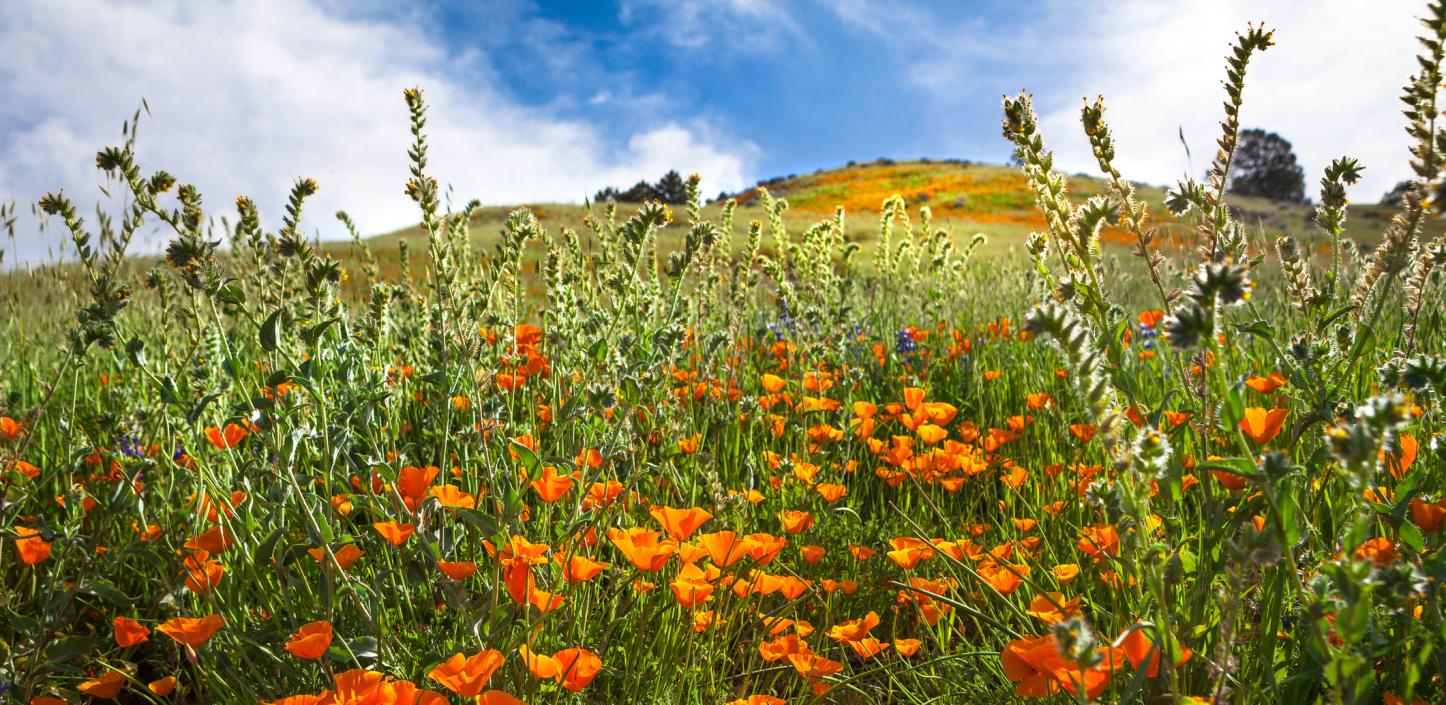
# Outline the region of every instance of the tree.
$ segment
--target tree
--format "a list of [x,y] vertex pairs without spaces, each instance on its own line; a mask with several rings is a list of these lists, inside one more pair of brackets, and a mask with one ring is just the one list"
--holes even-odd
[[658,199],[665,203],[677,205],[686,203],[688,199],[686,183],[676,170],[670,170],[660,179],[655,188]]
[[637,184],[622,193],[619,200],[632,203],[641,203],[645,201],[658,198],[657,192],[655,188],[645,180],[640,180]]
[[[1407,194],[1413,191],[1417,185],[1413,180],[1399,181],[1393,188],[1381,197],[1379,204],[1398,208],[1405,205]],[[1446,212],[1446,180],[1433,183],[1431,189],[1433,195],[1430,200],[1430,206],[1436,212]]]
[[1278,134],[1259,129],[1248,129],[1241,132],[1233,158],[1227,191],[1234,194],[1263,197],[1274,200],[1300,203],[1305,201],[1305,185],[1303,169],[1299,165],[1290,143]]

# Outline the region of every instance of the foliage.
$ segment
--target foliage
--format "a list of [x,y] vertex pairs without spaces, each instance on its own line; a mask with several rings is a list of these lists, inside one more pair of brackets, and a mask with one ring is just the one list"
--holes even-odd
[[1234,155],[1228,189],[1230,193],[1268,198],[1272,200],[1298,203],[1305,201],[1305,186],[1304,171],[1297,163],[1297,159],[1289,142],[1276,133],[1258,129],[1247,129],[1240,133],[1239,143]]
[[[866,229],[806,195],[758,188],[739,243],[736,201],[705,212],[696,175],[683,180],[683,203],[594,204],[582,230],[550,230],[527,208],[508,212],[485,251],[471,235],[478,203],[452,210],[429,167],[423,92],[405,90],[412,137],[406,192],[417,204],[425,255],[394,239],[396,272],[383,275],[374,242],[355,237],[345,258],[302,235],[316,181],[297,179],[274,232],[250,198],[236,200],[234,221],[217,224],[196,188],[138,165],[133,128],[96,162],[124,210],[89,225],[62,193],[40,202],[80,253],[76,263],[9,274],[0,340],[0,689],[15,702],[365,703],[815,703],[1056,701],[1357,703],[1440,698],[1446,659],[1440,586],[1446,578],[1441,275],[1446,239],[1429,234],[1423,201],[1442,170],[1437,114],[1446,8],[1431,5],[1419,71],[1406,90],[1414,185],[1375,248],[1363,252],[1347,238],[1348,193],[1363,167],[1345,156],[1325,169],[1314,214],[1324,253],[1290,232],[1267,244],[1228,203],[1247,68],[1274,38],[1253,25],[1231,47],[1219,149],[1205,182],[1185,181],[1158,204],[1119,173],[1103,99],[1084,104],[1080,119],[1104,177],[1083,195],[1055,167],[1027,93],[1005,99],[1003,127],[1038,215],[1023,252],[987,255],[893,193],[875,203]],[[171,236],[162,261],[126,257],[133,233],[157,225]],[[1163,248],[1160,233],[1175,218],[1193,234],[1193,252]],[[787,221],[801,211],[819,219],[801,231]],[[892,180],[914,165],[873,164]]]

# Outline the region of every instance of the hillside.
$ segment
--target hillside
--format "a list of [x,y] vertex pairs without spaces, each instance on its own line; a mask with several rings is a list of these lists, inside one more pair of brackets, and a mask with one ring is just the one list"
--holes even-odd
[[[819,220],[832,216],[836,205],[845,207],[849,240],[861,243],[866,258],[877,231],[877,218],[882,201],[897,193],[907,201],[916,223],[919,208],[929,206],[936,224],[952,232],[961,244],[978,232],[989,236],[989,249],[1001,250],[1020,244],[1029,231],[1044,228],[1019,168],[957,161],[896,161],[880,160],[759,182],[774,196],[788,201],[785,223],[798,233]],[[1258,226],[1260,234],[1271,238],[1283,232],[1295,232],[1309,238],[1314,229],[1310,205],[1277,203],[1259,198],[1231,198],[1243,221]],[[1391,219],[1392,209],[1375,205],[1352,206],[1347,235],[1361,241],[1373,242]],[[1163,206],[1164,188],[1137,184],[1141,197],[1148,202],[1166,241],[1187,245],[1192,236],[1189,227],[1171,218]],[[575,204],[529,204],[547,229],[570,228],[586,235],[585,207]],[[750,221],[765,218],[757,188],[750,188],[732,196],[740,204],[735,218],[735,243],[741,247]],[[482,208],[474,218],[473,231],[480,245],[491,240],[514,205]],[[1099,192],[1105,182],[1082,174],[1070,177],[1071,193],[1081,198]],[[388,251],[399,238],[421,240],[421,231],[411,228],[373,238],[372,245]],[[1123,232],[1106,232],[1105,242],[1126,246],[1133,240]],[[707,215],[715,215],[722,206],[715,202],[704,208]],[[682,234],[676,228],[663,239]],[[620,212],[627,213],[629,204],[620,204]],[[1438,221],[1429,227],[1440,229]]]

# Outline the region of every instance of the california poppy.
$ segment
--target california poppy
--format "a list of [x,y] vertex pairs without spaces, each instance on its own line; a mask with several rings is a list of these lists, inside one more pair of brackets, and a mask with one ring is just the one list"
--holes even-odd
[[786,510],[779,513],[779,518],[786,532],[790,534],[799,534],[811,528],[814,524],[814,517],[810,512],[798,510]]
[[247,427],[233,423],[228,423],[223,428],[211,427],[205,428],[205,434],[208,441],[212,446],[221,449],[232,448],[243,440],[248,433]]
[[328,620],[319,620],[304,625],[293,634],[285,646],[285,650],[297,658],[310,660],[319,659],[329,648],[333,638],[333,628]]
[[704,523],[711,519],[713,515],[705,510],[697,507],[693,507],[681,509],[663,506],[653,506],[650,510],[650,514],[668,533],[670,538],[675,541],[686,541]]
[[661,540],[661,532],[640,528],[624,529],[612,528],[607,531],[608,538],[621,553],[639,570],[650,572],[660,571],[676,550],[676,544]]
[[117,697],[124,686],[126,681],[125,676],[118,671],[108,670],[95,678],[82,682],[77,689],[83,694],[96,699],[113,699]]
[[471,576],[478,569],[478,565],[473,562],[457,561],[458,562],[438,561],[438,569],[453,580],[461,581]]
[[598,655],[585,649],[573,647],[556,652],[552,658],[557,662],[559,670],[556,680],[566,689],[573,692],[579,692],[586,688],[601,670],[602,662]]
[[690,609],[695,608],[707,602],[710,598],[714,588],[707,575],[703,570],[692,564],[688,564],[683,567],[671,583],[671,587],[677,602],[680,606]]
[[174,691],[178,681],[177,676],[168,676],[152,681],[147,684],[147,689],[157,696],[164,697],[168,696]]
[[492,675],[505,661],[505,655],[493,648],[476,653],[469,657],[457,652],[446,661],[432,669],[428,676],[453,692],[464,697],[473,697],[479,695]]
[[373,522],[374,529],[388,542],[394,545],[400,545],[404,543],[412,536],[416,529],[413,524],[391,521]]
[[1268,410],[1261,407],[1250,407],[1245,409],[1245,415],[1239,424],[1239,428],[1255,443],[1263,445],[1268,443],[1278,435],[1289,413],[1289,409],[1277,408]]
[[574,483],[572,477],[559,474],[554,466],[544,466],[542,477],[531,482],[530,486],[544,502],[551,503],[556,502],[572,490]]
[[1254,376],[1248,377],[1245,381],[1246,386],[1259,393],[1264,394],[1270,394],[1286,384],[1287,380],[1279,371],[1272,371],[1266,377]]
[[523,701],[510,694],[500,690],[489,690],[477,696],[475,701],[476,705],[526,705]]
[[120,648],[127,648],[145,642],[149,639],[150,630],[135,620],[122,616],[116,616],[113,621],[113,629],[115,641]]
[[180,617],[174,618],[158,626],[157,630],[165,634],[174,640],[192,648],[198,648],[207,642],[225,624],[223,619],[218,613],[198,618]]
[[30,527],[16,526],[12,528],[17,535],[16,547],[22,562],[28,565],[35,565],[48,559],[51,554],[51,544],[40,537],[40,531]]
[[[1154,629],[1140,625],[1134,625],[1116,642],[1133,668],[1138,670],[1144,665],[1146,677],[1153,678],[1157,676],[1160,660],[1160,644],[1151,633]],[[1181,653],[1175,665],[1182,665],[1192,657],[1192,651],[1183,645],[1176,643]]]

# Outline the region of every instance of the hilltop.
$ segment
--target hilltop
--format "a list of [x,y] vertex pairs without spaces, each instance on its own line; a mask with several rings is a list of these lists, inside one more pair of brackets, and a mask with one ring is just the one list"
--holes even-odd
[[[844,206],[849,240],[862,244],[866,257],[877,230],[877,218],[883,201],[896,193],[905,199],[916,224],[921,207],[929,207],[935,225],[950,231],[961,244],[981,232],[989,238],[989,249],[1002,250],[1022,243],[1029,231],[1044,229],[1044,221],[1036,210],[1022,172],[1016,167],[952,160],[880,160],[765,180],[731,196],[738,203],[734,236],[737,247],[743,243],[749,222],[765,218],[758,186],[789,203],[784,219],[791,231],[801,232],[813,223],[832,216],[837,206]],[[1265,199],[1233,196],[1228,199],[1243,222],[1253,225],[1264,238],[1291,231],[1309,240],[1314,230],[1311,205],[1273,202]],[[1140,197],[1149,204],[1163,240],[1183,246],[1193,239],[1188,225],[1171,218],[1164,206],[1165,188],[1136,183]],[[1346,235],[1365,242],[1373,242],[1388,223],[1393,209],[1376,205],[1352,206]],[[580,204],[528,203],[547,229],[570,228],[586,235],[586,208]],[[471,225],[480,245],[492,240],[507,214],[520,205],[484,207],[477,212]],[[1100,192],[1106,182],[1084,174],[1069,177],[1069,189],[1077,200]],[[417,239],[412,245],[420,246],[421,230],[410,228],[373,238],[372,245],[388,249],[397,239]],[[1106,232],[1105,242],[1128,246],[1133,240],[1124,232]],[[704,208],[710,218],[722,208],[717,199]],[[634,204],[619,203],[619,212],[626,215]]]

